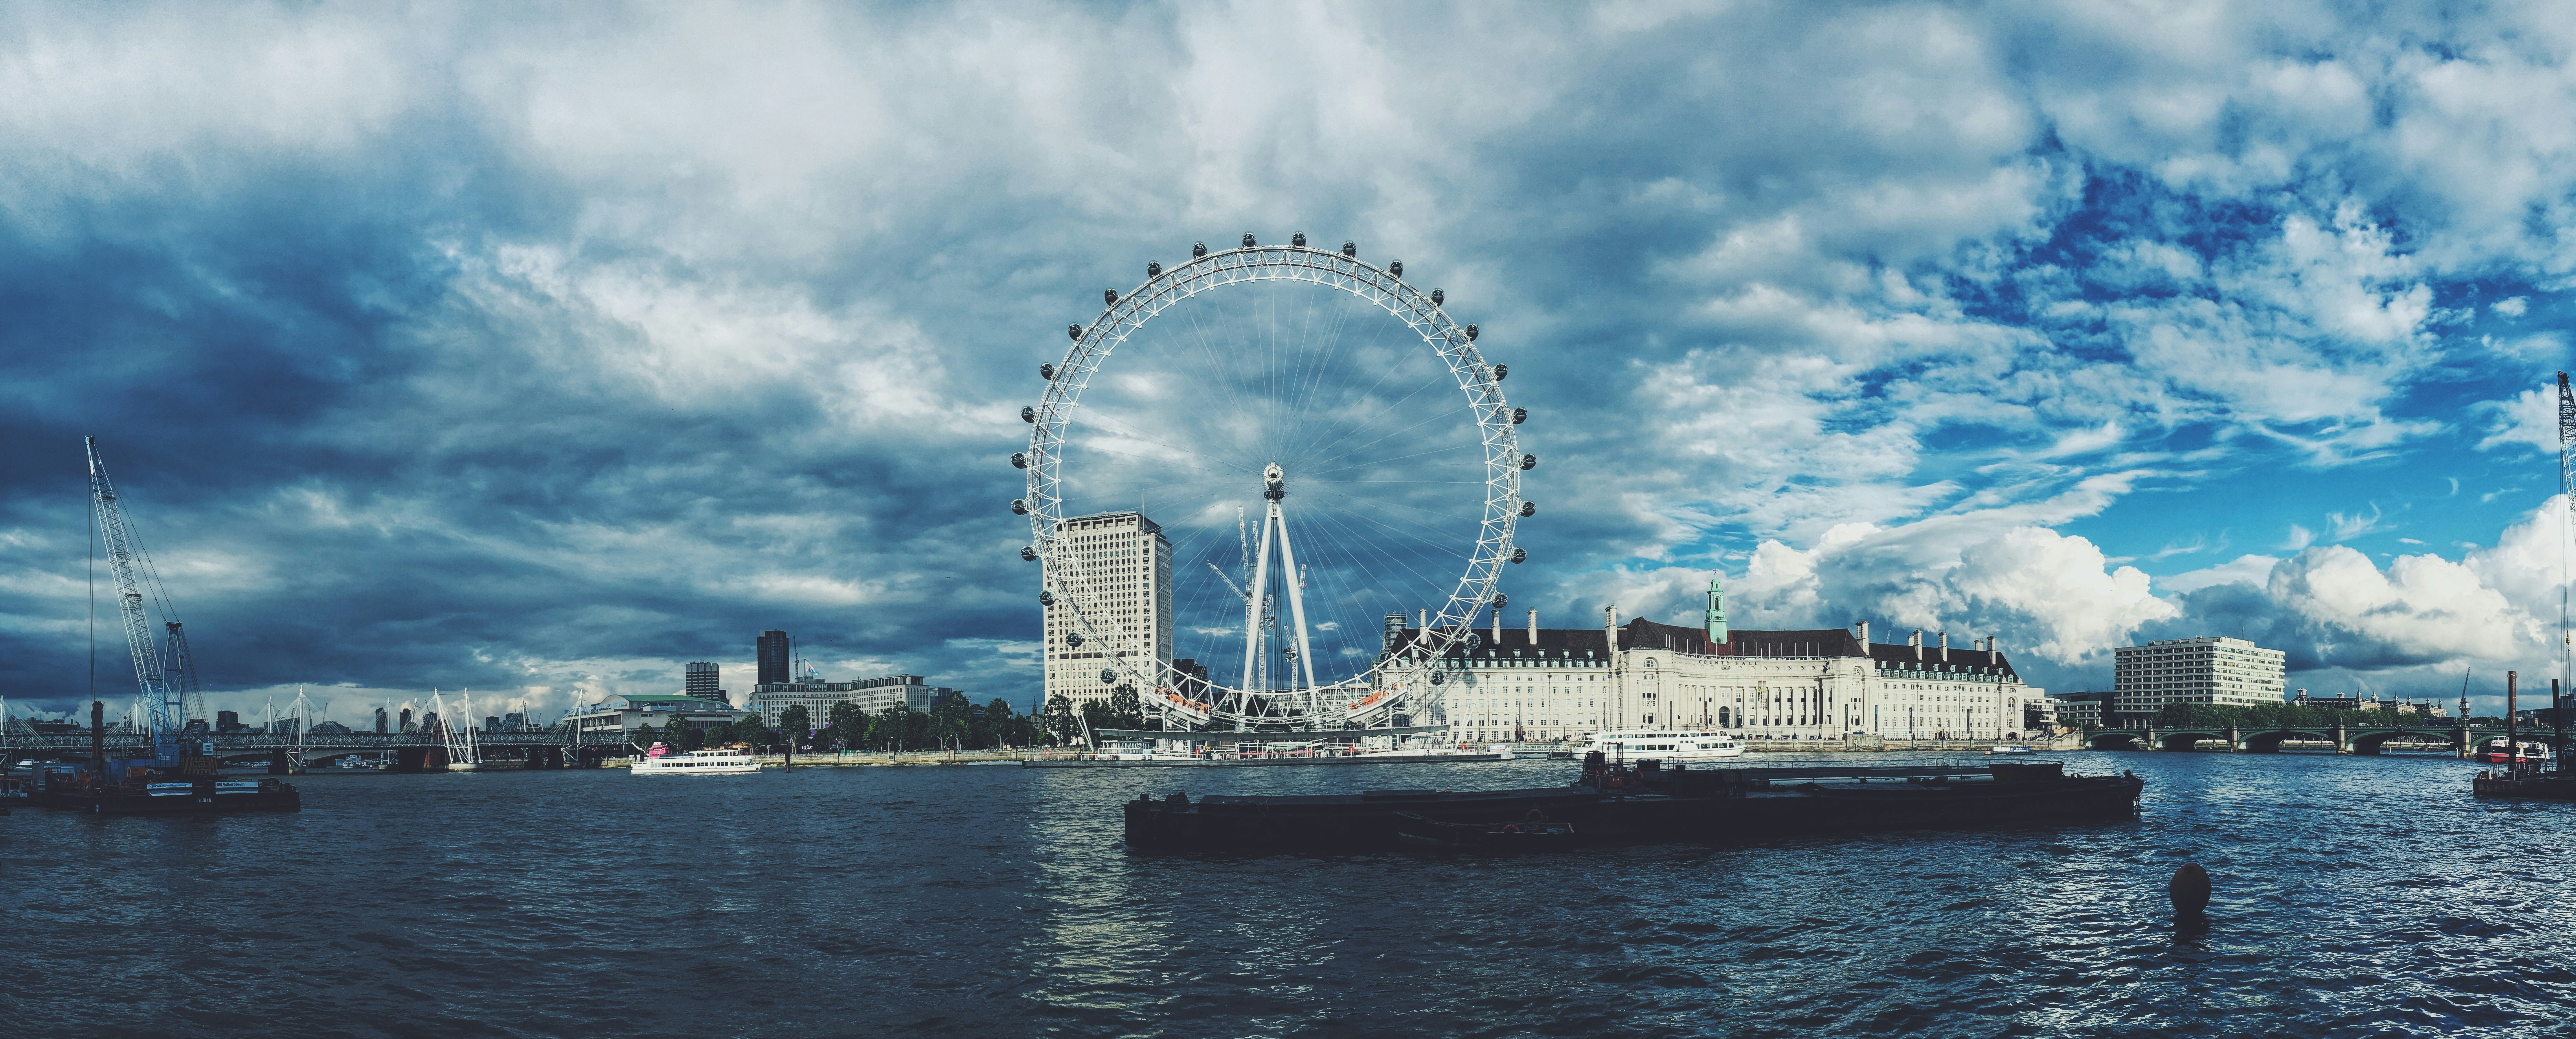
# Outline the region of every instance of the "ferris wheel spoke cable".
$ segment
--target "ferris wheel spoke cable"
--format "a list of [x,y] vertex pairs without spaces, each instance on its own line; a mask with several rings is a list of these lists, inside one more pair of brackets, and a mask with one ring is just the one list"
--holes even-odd
[[[1316,450],[1317,455],[1330,451],[1361,430],[1373,428],[1372,423],[1378,418],[1407,403],[1426,389],[1434,387],[1435,383],[1426,380],[1410,391],[1378,405],[1376,409],[1348,424],[1348,430],[1334,440],[1323,443]],[[1457,405],[1449,408],[1435,409],[1426,415],[1425,421],[1452,415],[1461,410],[1472,412],[1472,406]],[[1391,436],[1417,427],[1423,423],[1419,421],[1412,426],[1383,435],[1360,446],[1365,447]],[[1377,389],[1373,385],[1363,398],[1373,398]]]
[[[1384,547],[1377,539],[1366,538],[1341,519],[1327,515],[1325,520],[1336,525],[1337,529],[1353,543],[1366,545],[1388,563],[1413,575],[1428,590],[1438,590],[1447,582],[1427,577],[1410,562]],[[1408,533],[1436,549],[1454,550],[1454,546],[1439,545]]]

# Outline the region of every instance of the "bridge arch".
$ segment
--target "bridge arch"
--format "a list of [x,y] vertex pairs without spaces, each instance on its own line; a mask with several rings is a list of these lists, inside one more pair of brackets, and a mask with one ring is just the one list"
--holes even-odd
[[2333,732],[2319,729],[2288,729],[2284,728],[2248,732],[2243,735],[2243,750],[2252,753],[2280,753],[2280,744],[2286,740],[2335,743],[2337,738]]
[[2396,729],[2353,733],[2351,737],[2350,753],[2361,755],[2377,755],[2383,753],[2385,744],[2392,742],[2410,742],[2439,743],[2452,752],[2461,752],[2457,730]]
[[2133,732],[2097,732],[2088,738],[2088,748],[2094,750],[2116,750],[2125,751],[2145,749],[2142,739]]
[[[2163,750],[2179,752],[2197,751],[2199,742],[2206,741],[2229,742],[2229,734],[2222,730],[2183,730],[2157,732],[2156,737]],[[2231,742],[2229,750],[2235,749]]]

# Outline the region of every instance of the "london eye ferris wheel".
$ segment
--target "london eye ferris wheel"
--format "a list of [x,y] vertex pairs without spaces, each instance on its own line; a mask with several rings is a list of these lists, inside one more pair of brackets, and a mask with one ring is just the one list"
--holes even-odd
[[[1316,250],[1301,232],[1286,246],[1261,246],[1250,233],[1232,250],[1195,245],[1187,262],[1146,264],[1146,281],[1127,292],[1104,291],[1104,308],[1087,324],[1070,324],[1064,359],[1041,366],[1045,394],[1020,414],[1031,426],[1029,449],[1012,457],[1026,472],[1026,496],[1012,504],[1032,525],[1022,557],[1041,566],[1040,596],[1058,652],[1079,648],[1103,686],[1127,686],[1168,729],[1324,729],[1435,722],[1441,711],[1441,654],[1471,639],[1480,613],[1508,602],[1496,588],[1503,568],[1527,557],[1512,544],[1516,522],[1537,509],[1522,497],[1522,474],[1536,465],[1515,435],[1527,411],[1509,406],[1501,389],[1509,370],[1481,354],[1478,325],[1453,322],[1442,290],[1408,284],[1401,261],[1364,263],[1354,243]],[[1134,609],[1135,559],[1105,557],[1068,534],[1067,519],[1134,510],[1169,539],[1169,620]],[[1390,653],[1389,625],[1420,629]]]

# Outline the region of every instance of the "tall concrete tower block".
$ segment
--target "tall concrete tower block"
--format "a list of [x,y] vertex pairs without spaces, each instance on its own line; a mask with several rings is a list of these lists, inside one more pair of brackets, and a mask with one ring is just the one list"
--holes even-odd
[[757,684],[787,683],[794,680],[790,673],[792,664],[792,647],[788,634],[780,630],[768,630],[760,634],[757,645]]
[[1706,593],[1707,602],[1705,614],[1705,633],[1712,644],[1724,644],[1728,642],[1728,627],[1723,605],[1722,575],[1712,574]]

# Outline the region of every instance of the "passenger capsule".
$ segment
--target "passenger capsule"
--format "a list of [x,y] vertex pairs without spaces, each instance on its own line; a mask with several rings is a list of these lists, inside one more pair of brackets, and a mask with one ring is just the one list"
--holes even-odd
[[1516,547],[1509,558],[1510,562],[1516,564],[1524,562],[1528,556],[1525,550]]
[[1390,262],[1388,269],[1389,273],[1399,278],[1403,277],[1403,266],[1400,260]]
[[1491,599],[1491,604],[1493,608],[1499,609],[1507,606],[1509,602],[1507,594],[1498,593]]
[[1524,471],[1533,469],[1537,463],[1537,460],[1533,454],[1526,454],[1522,457],[1519,468]]
[[1105,289],[1103,294],[1104,304],[1114,306],[1119,299],[1119,295],[1115,289]]
[[1100,673],[1100,679],[1103,684],[1115,684],[1117,677],[1117,672],[1113,669],[1104,668]]
[[1161,272],[1161,268],[1158,262],[1148,262],[1147,269],[1149,278],[1158,277]]
[[1041,363],[1040,373],[1043,380],[1051,381],[1055,378],[1057,369],[1050,363]]
[[1356,247],[1355,242],[1346,240],[1341,247],[1341,254],[1347,258],[1356,258]]
[[1207,247],[1202,243],[1194,243],[1192,253],[1194,258],[1203,258],[1207,253]]
[[1037,561],[1038,555],[1033,546],[1024,546],[1020,551],[1021,558],[1025,561]]
[[1030,423],[1034,423],[1036,416],[1036,412],[1033,406],[1024,406],[1020,411],[1020,416],[1024,422]]
[[1242,247],[1247,248],[1251,248],[1256,246],[1256,239],[1254,234],[1247,232],[1242,236],[1241,243]]
[[1082,338],[1083,328],[1080,324],[1069,324],[1067,327],[1067,332],[1070,339],[1078,341]]
[[1514,407],[1511,417],[1512,424],[1516,425],[1523,424],[1526,420],[1528,413],[1526,408],[1522,407]]
[[1026,469],[1028,466],[1028,461],[1025,453],[1020,453],[1016,452],[1011,455],[1011,461],[1014,467],[1020,469]]
[[1492,378],[1498,382],[1504,380],[1507,376],[1509,370],[1507,364],[1495,364],[1492,370]]
[[1049,590],[1042,590],[1039,597],[1042,607],[1052,607],[1055,603],[1055,598]]
[[1478,325],[1471,323],[1464,328],[1467,339],[1471,342],[1475,341],[1479,335],[1479,329]]
[[1445,683],[1445,673],[1440,671],[1434,671],[1431,675],[1429,681],[1431,685],[1437,686]]
[[1085,637],[1078,632],[1068,632],[1065,637],[1067,646],[1077,648],[1083,645],[1085,641]]
[[1439,288],[1434,288],[1430,295],[1431,300],[1435,306],[1440,306],[1445,305],[1445,294],[1443,290]]
[[1301,248],[1307,246],[1307,239],[1305,234],[1301,231],[1293,234],[1292,239],[1292,245]]
[[1523,518],[1533,517],[1537,509],[1534,502],[1524,501],[1518,511],[1518,515]]
[[1027,515],[1028,511],[1025,499],[1015,499],[1011,505],[1011,509],[1015,515]]

